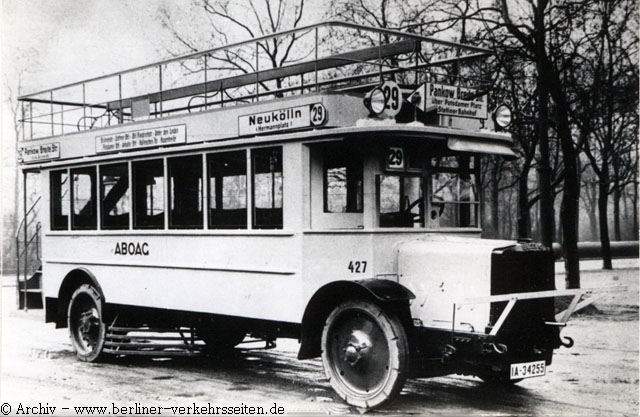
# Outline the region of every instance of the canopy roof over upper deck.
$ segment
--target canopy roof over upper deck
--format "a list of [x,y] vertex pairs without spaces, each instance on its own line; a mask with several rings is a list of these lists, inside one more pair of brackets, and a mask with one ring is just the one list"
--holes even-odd
[[[190,147],[220,143],[308,139],[369,130],[450,141],[449,148],[455,151],[510,154],[510,136],[482,129],[487,112],[486,83],[462,70],[465,63],[476,62],[490,54],[485,49],[392,30],[371,28],[340,22],[326,22],[192,54],[19,97],[23,107],[21,159],[24,164],[42,163],[88,157],[111,158],[122,152],[133,153],[163,151],[169,146]],[[399,90],[400,105],[393,114],[374,117],[363,103],[364,96],[385,83]],[[267,53],[270,43],[289,48],[285,59],[275,62]],[[457,112],[465,118],[452,117]]]

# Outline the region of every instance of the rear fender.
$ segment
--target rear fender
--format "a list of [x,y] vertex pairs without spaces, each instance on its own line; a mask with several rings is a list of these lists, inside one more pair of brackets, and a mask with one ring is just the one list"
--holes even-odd
[[[82,284],[88,284],[93,286],[100,295],[103,303],[102,307],[104,312],[105,307],[104,302],[104,293],[95,276],[90,271],[85,268],[77,268],[67,274],[60,287],[57,299],[48,303],[47,308],[50,306],[56,310],[55,316],[56,328],[67,328],[67,310],[69,302],[74,291]],[[52,318],[49,311],[47,317]]]

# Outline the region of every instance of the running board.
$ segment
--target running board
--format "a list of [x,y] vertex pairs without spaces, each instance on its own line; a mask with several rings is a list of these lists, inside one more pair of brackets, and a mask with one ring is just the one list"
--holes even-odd
[[[195,356],[207,354],[206,345],[203,340],[197,337],[194,328],[186,327],[170,328],[130,327],[108,326],[105,337],[104,352],[116,355],[131,355],[165,357],[176,357]],[[276,348],[276,344],[271,340],[255,338],[246,338],[235,350],[244,351]],[[262,346],[251,346],[262,342],[266,345]]]
[[162,329],[145,327],[139,328],[134,328],[109,326],[106,332],[104,348],[104,352],[119,355],[167,356],[194,356],[202,353],[205,347],[204,342],[196,338],[195,332],[193,328]]

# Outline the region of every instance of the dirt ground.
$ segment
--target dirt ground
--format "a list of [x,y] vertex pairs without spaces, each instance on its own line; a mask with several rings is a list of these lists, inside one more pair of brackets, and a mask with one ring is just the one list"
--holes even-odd
[[[77,362],[65,330],[56,330],[52,324],[45,324],[42,310],[16,311],[12,277],[4,277],[2,292],[2,322],[0,368],[0,414],[11,408],[10,415],[22,415],[28,406],[29,414],[49,412],[55,416],[89,414],[88,409],[74,409],[80,406],[105,406],[104,414],[134,414],[152,406],[162,407],[162,415],[193,415],[193,406],[242,407],[225,411],[242,411],[248,415],[253,407],[262,406],[265,413],[306,414],[358,414],[358,410],[345,406],[330,388],[319,360],[297,361],[296,341],[279,340],[275,350],[242,352],[221,361],[203,358],[157,359],[142,357],[119,357],[98,365]],[[529,379],[510,389],[495,389],[472,377],[454,376],[408,381],[399,398],[392,403],[368,414],[375,415],[447,415],[626,416],[639,415],[638,316],[638,259],[614,261],[614,271],[600,271],[600,262],[590,261],[581,263],[583,288],[625,285],[628,291],[608,293],[594,304],[598,311],[573,317],[563,334],[576,340],[574,348],[558,348],[545,377]],[[560,272],[557,277],[557,288],[564,288],[564,276]]]

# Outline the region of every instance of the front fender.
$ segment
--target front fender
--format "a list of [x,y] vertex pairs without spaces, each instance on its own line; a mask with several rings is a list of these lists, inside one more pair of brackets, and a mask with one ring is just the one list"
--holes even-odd
[[387,302],[398,301],[407,301],[415,299],[415,294],[407,288],[397,282],[384,279],[364,279],[366,280],[348,281],[337,281],[340,282],[345,282],[354,283],[361,286],[365,289],[378,300]]
[[301,345],[298,355],[299,360],[317,357],[321,352],[321,336],[323,327],[328,316],[337,305],[349,299],[369,299],[384,307],[396,306],[403,303],[408,311],[409,301],[415,298],[414,294],[408,289],[397,282],[383,279],[365,279],[354,281],[336,281],[329,283],[317,290],[308,303],[302,320],[301,339]]

